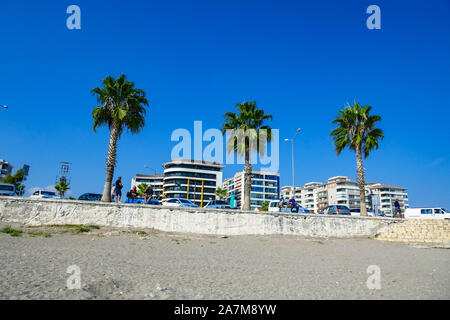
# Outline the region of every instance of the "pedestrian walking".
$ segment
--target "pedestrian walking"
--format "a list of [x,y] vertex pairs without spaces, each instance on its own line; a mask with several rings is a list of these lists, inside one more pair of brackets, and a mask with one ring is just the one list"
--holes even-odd
[[398,212],[400,218],[402,218],[401,210],[400,205],[398,199],[396,199],[394,203],[394,216],[395,218]]

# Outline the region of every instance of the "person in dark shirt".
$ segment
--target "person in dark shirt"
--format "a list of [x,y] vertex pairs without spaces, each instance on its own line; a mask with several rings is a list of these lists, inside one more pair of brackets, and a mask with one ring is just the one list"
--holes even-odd
[[152,185],[148,185],[144,192],[144,196],[145,202],[146,203],[148,204],[152,198],[153,196],[153,190],[151,186]]
[[394,203],[394,208],[395,208],[394,212],[394,216],[395,218],[398,212],[399,215],[401,219],[401,210],[400,205],[398,199],[396,199]]
[[121,192],[123,186],[121,182],[121,177],[119,176],[115,183],[115,190],[116,202],[120,202],[122,193]]
[[294,197],[293,195],[289,201],[291,206],[291,212],[295,211],[296,209],[296,202]]

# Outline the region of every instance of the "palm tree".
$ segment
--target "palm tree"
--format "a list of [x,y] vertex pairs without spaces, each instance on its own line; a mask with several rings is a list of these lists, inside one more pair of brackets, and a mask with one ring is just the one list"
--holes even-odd
[[[256,102],[254,101],[250,102],[246,101],[242,103],[236,103],[236,107],[238,110],[238,114],[231,112],[226,112],[224,115],[225,121],[222,127],[222,133],[225,134],[227,130],[233,130],[238,129],[232,141],[227,141],[227,153],[235,152],[240,156],[244,155],[245,160],[244,173],[245,177],[244,186],[244,197],[243,210],[250,210],[251,179],[252,169],[250,156],[252,151],[256,151],[261,154],[265,151],[260,144],[260,136],[266,135],[265,136],[268,142],[271,138],[270,127],[266,125],[263,125],[266,120],[271,120],[274,118],[269,114],[265,114],[262,109],[257,109]],[[249,141],[255,139],[257,143],[256,144],[256,150],[252,150],[255,146]],[[268,130],[265,132],[261,132],[260,129]],[[245,143],[239,143],[239,141],[245,141]]]
[[145,191],[148,186],[146,183],[142,183],[138,185],[137,189],[137,193],[143,195],[145,194]]
[[379,140],[384,138],[383,130],[375,127],[377,122],[381,120],[380,115],[369,115],[372,108],[371,106],[362,106],[358,103],[354,102],[353,106],[348,105],[339,111],[339,116],[331,123],[339,125],[330,134],[334,141],[335,150],[338,156],[346,147],[355,151],[356,155],[358,183],[360,194],[360,208],[361,216],[367,216],[365,201],[365,170],[363,164],[363,152],[366,159],[373,149],[378,149],[379,144]]
[[220,200],[225,199],[227,196],[227,190],[225,189],[219,188],[218,187],[215,191],[216,196],[218,196]]
[[148,102],[145,96],[145,92],[140,89],[136,89],[133,82],[127,81],[125,75],[121,75],[115,79],[110,76],[106,77],[103,81],[103,88],[95,87],[91,92],[97,96],[97,101],[103,105],[93,108],[92,115],[94,120],[93,125],[94,133],[98,127],[105,126],[109,126],[110,134],[106,164],[106,179],[103,194],[101,201],[106,202],[111,202],[111,185],[114,174],[114,170],[116,163],[117,142],[125,128],[133,134],[137,133],[144,127],[145,123],[146,106],[148,106]]
[[17,170],[16,171],[13,175],[9,174],[8,174],[2,178],[0,178],[0,182],[8,184],[12,184],[15,185],[16,193],[17,195],[22,196],[25,192],[25,187],[23,183],[26,179],[26,177],[22,168],[21,168]]
[[54,187],[58,192],[61,198],[63,198],[66,191],[70,189],[69,184],[64,180],[59,180],[61,181],[54,186]]

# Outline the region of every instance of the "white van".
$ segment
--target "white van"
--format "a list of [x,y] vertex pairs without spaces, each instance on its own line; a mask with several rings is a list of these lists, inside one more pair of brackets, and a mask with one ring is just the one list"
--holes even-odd
[[34,194],[30,195],[30,198],[40,199],[47,198],[53,199],[56,198],[61,198],[57,196],[55,192],[42,190],[38,190],[34,192],[32,193]]
[[17,196],[15,186],[11,184],[0,183],[0,195],[5,196]]
[[426,207],[424,208],[407,208],[405,211],[404,215],[406,219],[446,219],[444,218],[450,219],[450,212],[443,208],[433,207]]

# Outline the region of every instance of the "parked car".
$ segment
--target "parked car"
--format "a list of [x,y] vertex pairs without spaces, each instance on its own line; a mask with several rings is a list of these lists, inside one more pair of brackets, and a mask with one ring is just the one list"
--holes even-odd
[[11,184],[8,184],[0,183],[0,195],[7,196],[17,196],[16,192],[15,185]]
[[450,219],[450,212],[447,210],[443,208],[435,207],[424,207],[420,208],[407,208],[404,213],[405,218],[408,219]]
[[205,208],[222,209],[230,209],[230,205],[227,201],[223,200],[211,200],[203,207]]
[[346,206],[342,205],[330,205],[323,209],[323,214],[334,215],[351,215],[350,209]]
[[39,199],[46,198],[60,198],[55,192],[43,190],[38,190],[34,192],[33,193],[30,197],[31,198],[35,198]]
[[310,213],[310,210],[307,209],[298,204],[296,204],[294,208],[288,207],[287,206],[287,201],[286,203],[285,201],[286,205],[280,208],[279,205],[280,200],[273,200],[269,202],[268,212],[284,212],[291,213],[289,212],[298,213]]
[[102,194],[88,193],[83,193],[78,199],[78,200],[93,201],[100,201],[102,197]]
[[169,199],[162,200],[162,204],[163,206],[180,207],[199,207],[199,206],[186,199],[173,198],[169,198]]

